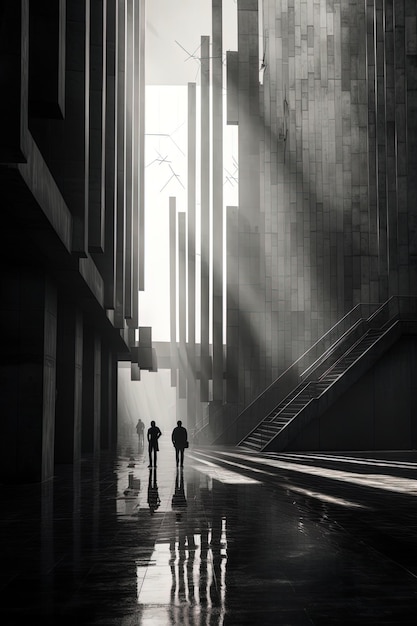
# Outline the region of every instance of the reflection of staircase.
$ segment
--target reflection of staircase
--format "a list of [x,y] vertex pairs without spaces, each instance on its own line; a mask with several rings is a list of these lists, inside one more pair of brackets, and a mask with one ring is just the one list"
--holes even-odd
[[[265,417],[259,422],[260,410],[256,425],[247,431],[246,435],[240,438],[238,445],[254,451],[281,450],[285,448],[286,443],[306,425],[312,418],[316,417],[331,404],[367,371],[401,335],[401,322],[417,320],[415,298],[392,298],[366,319],[356,320],[351,328],[338,335],[332,345],[326,346],[323,352],[296,378],[292,375],[295,385],[273,408],[264,413]],[[261,394],[254,404],[261,408],[263,399]],[[285,377],[289,377],[287,370],[282,377],[282,387],[285,387]],[[273,384],[280,390],[280,378]],[[274,395],[279,398],[279,390]],[[257,412],[254,406],[251,413]]]

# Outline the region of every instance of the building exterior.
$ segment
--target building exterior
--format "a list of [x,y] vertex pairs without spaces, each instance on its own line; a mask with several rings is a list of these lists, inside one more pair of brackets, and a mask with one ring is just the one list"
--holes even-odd
[[[3,475],[14,480],[51,478],[55,463],[76,461],[84,454],[116,449],[117,361],[130,360],[132,380],[140,381],[140,369],[170,368],[172,384],[178,388],[179,415],[186,420],[197,442],[239,443],[266,418],[277,426],[275,409],[295,389],[306,401],[269,436],[263,430],[261,447],[340,448],[350,432],[350,447],[414,447],[417,441],[415,424],[416,322],[417,72],[417,8],[410,0],[304,1],[237,0],[238,50],[223,52],[222,0],[212,1],[212,34],[201,36],[200,112],[196,110],[196,84],[188,84],[188,207],[183,213],[170,198],[171,266],[171,342],[153,346],[151,328],[139,328],[138,292],[144,289],[144,72],[145,0],[47,0],[42,3],[8,1],[1,3],[0,24],[1,101],[0,170],[2,185],[2,408],[6,434],[2,439]],[[235,208],[222,206],[223,131],[225,123],[238,126],[239,203]],[[371,330],[380,333],[370,345],[362,343],[353,368],[345,357]],[[342,414],[338,402],[359,416],[356,424],[333,416]],[[400,436],[393,440],[392,411],[400,414]],[[196,310],[200,315],[201,338],[195,342]],[[337,362],[344,366],[335,377],[324,379]],[[196,290],[197,255],[201,255],[199,286]],[[221,105],[224,87],[227,92],[226,112]],[[223,253],[223,223],[227,245]]]
[[143,284],[143,174],[144,72],[143,68],[144,2],[124,2],[85,0],[40,2],[2,2],[0,15],[1,113],[0,140],[3,220],[1,232],[2,278],[2,334],[1,394],[3,427],[1,458],[3,477],[13,480],[45,480],[53,475],[54,462],[73,462],[85,454],[115,449],[117,429],[117,360],[132,359],[132,376],[139,377],[139,355],[149,369],[150,332],[143,328],[142,355],[138,345],[138,292]]
[[[228,355],[236,366],[226,370],[227,381],[236,377],[238,425],[229,441],[240,440],[290,389],[282,377],[289,367],[299,375],[321,354],[317,348],[300,359],[317,341],[327,348],[335,340],[325,334],[334,327],[337,336],[355,324],[356,311],[363,309],[359,316],[366,319],[375,306],[386,303],[387,317],[414,320],[417,283],[415,271],[416,124],[417,46],[416,5],[410,2],[333,2],[238,2],[238,52],[231,53],[228,92],[238,104],[231,107],[231,122],[239,125],[239,161],[240,183],[239,210],[233,215],[235,238],[231,231],[234,280],[228,284]],[[286,440],[281,446],[365,447],[416,446],[413,396],[415,389],[415,339],[409,327],[389,355],[385,352],[368,372],[367,384],[345,385],[343,397],[370,431],[366,437],[355,422],[344,421],[339,436],[320,437],[311,425],[311,438]],[[404,436],[397,438],[390,415],[399,414]],[[324,404],[325,417],[317,428],[326,431],[323,420],[331,420],[331,409]],[[259,22],[263,50],[256,50]],[[397,405],[399,388],[404,389],[402,408]],[[271,400],[265,400],[264,389],[271,391]],[[399,375],[399,361],[407,371]],[[263,75],[258,95],[258,73]],[[311,392],[317,399],[322,390]],[[369,414],[376,425],[369,424]]]
[[[227,0],[237,10],[238,50],[223,50],[223,0],[212,0],[212,31],[201,35],[199,84],[188,84],[187,207],[169,198],[170,342],[152,342],[152,327],[139,327],[138,291],[144,290],[144,68],[145,0],[1,0],[0,5],[0,113],[1,287],[0,452],[2,499],[2,624],[87,624],[412,624],[416,617],[417,322],[417,0]],[[167,369],[177,398],[177,417],[187,426],[191,449],[186,449],[184,469],[176,467],[170,432],[161,438],[157,466],[147,467],[147,448],[117,450],[117,366],[121,360],[129,363],[132,385],[141,390],[141,370]],[[225,206],[222,151],[226,124],[238,126],[238,205]],[[179,0],[166,0],[166,8],[180,5]]]
[[[279,2],[242,0],[237,3],[238,51],[227,51],[227,123],[239,126],[239,207],[225,207],[227,228],[227,263],[220,264],[213,252],[213,278],[221,275],[227,290],[227,338],[223,363],[224,387],[222,395],[215,383],[221,365],[215,359],[215,337],[220,335],[213,318],[213,345],[210,352],[213,390],[200,434],[207,441],[237,443],[303,380],[302,373],[309,370],[310,396],[316,400],[324,390],[310,391],[324,374],[323,368],[314,375],[308,368],[361,320],[370,326],[378,324],[368,318],[377,310],[377,318],[401,324],[415,320],[416,293],[415,252],[416,143],[417,33],[415,4],[408,2]],[[352,435],[349,446],[389,446],[392,441],[389,415],[398,408],[389,395],[405,381],[401,446],[415,446],[415,426],[412,422],[415,369],[414,325],[407,325],[391,354],[372,347],[368,375],[376,377],[369,397],[355,383],[366,371],[346,372],[345,383],[336,394],[334,387],[322,408],[330,420],[327,404],[347,393],[356,413],[371,415],[381,414],[383,437],[368,423],[370,436]],[[342,425],[339,437],[322,439],[338,449],[354,423]],[[216,17],[220,3],[213,2],[213,51],[222,27]],[[302,441],[291,436],[297,446],[317,447],[316,433]],[[212,124],[213,153],[218,154],[215,131],[215,107],[213,99]],[[406,365],[407,375],[399,374],[397,359]],[[217,188],[213,182],[213,221]],[[213,312],[217,309],[213,285]],[[211,81],[214,96],[216,86],[213,74]]]

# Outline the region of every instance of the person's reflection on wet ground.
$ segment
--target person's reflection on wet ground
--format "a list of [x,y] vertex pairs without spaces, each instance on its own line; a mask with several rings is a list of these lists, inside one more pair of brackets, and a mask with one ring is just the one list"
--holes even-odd
[[[172,499],[172,509],[175,515],[175,524],[170,543],[170,566],[172,578],[171,595],[171,607],[170,612],[172,624],[183,624],[188,623],[188,607],[195,604],[195,593],[194,566],[196,546],[194,536],[196,521],[192,515],[193,507],[184,515],[187,510],[187,501],[185,492],[183,468],[177,468],[174,492]],[[191,519],[188,518],[191,512]]]
[[158,491],[157,480],[157,471],[156,467],[154,467],[149,469],[148,495],[148,503],[151,515],[153,515],[160,505],[160,500]]
[[184,476],[182,468],[177,468],[176,477],[175,488],[174,493],[172,497],[172,509],[176,515],[176,521],[180,521],[183,513],[187,506],[187,502],[185,494],[184,485]]

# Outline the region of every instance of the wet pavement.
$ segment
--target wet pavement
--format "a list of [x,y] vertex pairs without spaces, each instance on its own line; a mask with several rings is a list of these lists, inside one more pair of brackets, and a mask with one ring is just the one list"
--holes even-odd
[[187,449],[184,470],[177,471],[172,445],[162,441],[157,468],[149,469],[147,455],[130,451],[117,458],[84,459],[78,467],[58,466],[54,480],[40,485],[3,485],[1,525],[1,589],[0,620],[1,626],[28,625],[178,626],[239,625],[416,624],[417,608],[417,452],[259,455],[232,448]]

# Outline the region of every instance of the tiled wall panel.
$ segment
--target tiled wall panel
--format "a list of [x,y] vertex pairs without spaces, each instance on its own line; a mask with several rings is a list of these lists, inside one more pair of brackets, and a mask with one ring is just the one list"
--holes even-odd
[[260,161],[262,231],[265,266],[265,289],[266,339],[269,383],[339,319],[359,302],[384,302],[390,295],[416,293],[412,259],[416,228],[412,201],[416,176],[411,174],[415,157],[415,142],[406,141],[413,133],[417,117],[416,104],[417,31],[415,2],[388,0],[311,0],[263,0],[263,36],[265,52],[260,117],[261,122]]

